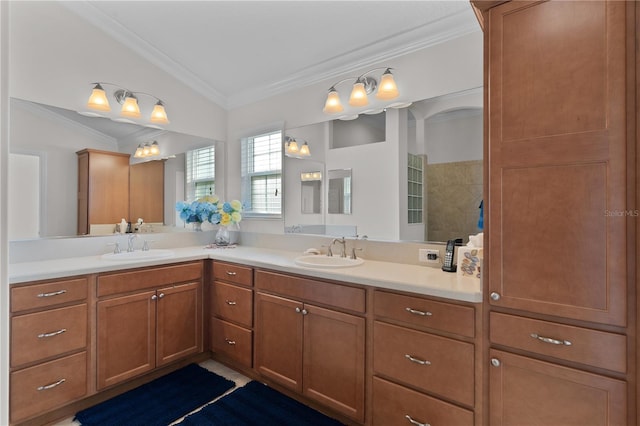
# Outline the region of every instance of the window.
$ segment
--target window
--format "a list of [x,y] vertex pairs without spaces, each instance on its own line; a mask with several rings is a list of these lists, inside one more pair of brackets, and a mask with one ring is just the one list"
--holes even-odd
[[186,201],[191,202],[196,200],[204,196],[215,194],[215,146],[210,146],[186,152],[186,184],[185,193]]
[[408,154],[408,224],[418,224],[423,223],[423,158],[419,155]]
[[246,216],[281,216],[282,206],[282,137],[281,132],[278,131],[242,139],[242,196]]

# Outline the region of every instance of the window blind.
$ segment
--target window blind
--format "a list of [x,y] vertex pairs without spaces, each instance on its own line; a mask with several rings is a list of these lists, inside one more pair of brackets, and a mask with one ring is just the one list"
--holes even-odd
[[203,196],[215,194],[215,146],[210,146],[186,152],[186,186],[185,195],[188,202],[192,202]]
[[262,215],[271,216],[281,216],[282,208],[282,136],[280,131],[276,131],[243,139],[241,149],[242,193],[243,203],[245,207],[245,215],[251,215],[258,216]]

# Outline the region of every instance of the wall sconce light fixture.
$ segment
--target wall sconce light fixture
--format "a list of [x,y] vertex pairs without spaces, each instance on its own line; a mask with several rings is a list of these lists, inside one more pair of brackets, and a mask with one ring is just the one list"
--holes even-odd
[[285,136],[285,155],[289,157],[300,158],[308,157],[311,155],[309,146],[306,140],[300,147],[295,138],[289,136]]
[[[349,105],[356,107],[368,106],[368,95],[372,93],[377,89],[376,98],[384,101],[394,99],[399,96],[399,92],[390,68],[386,67],[382,68],[375,68],[366,72],[355,79],[349,99]],[[342,112],[344,108],[341,103],[340,98],[335,86],[345,81],[354,80],[354,76],[342,80],[332,85],[329,89],[323,112],[330,114],[334,114]],[[380,79],[380,84],[375,78],[366,76],[370,73],[381,69],[385,70]]]
[[153,156],[156,156],[160,154],[160,150],[159,145],[156,140],[151,143],[139,144],[135,152],[134,158],[145,158]]
[[111,111],[107,95],[102,85],[114,86],[118,89],[114,91],[113,95],[116,101],[122,105],[120,115],[127,118],[139,119],[141,116],[140,108],[138,102],[138,96],[142,95],[154,98],[156,102],[150,116],[151,123],[158,124],[168,124],[169,122],[164,106],[164,102],[155,96],[144,92],[135,92],[111,83],[100,82],[96,82],[91,94],[87,103],[87,107],[98,111],[107,112]]

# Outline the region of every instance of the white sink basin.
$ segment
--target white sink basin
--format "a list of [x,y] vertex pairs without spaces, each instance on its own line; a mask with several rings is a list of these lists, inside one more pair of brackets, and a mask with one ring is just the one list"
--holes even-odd
[[120,253],[108,253],[101,256],[102,260],[115,261],[130,261],[151,260],[170,257],[174,255],[173,251],[165,249],[152,249],[147,251],[137,250],[132,252],[128,252],[124,251]]
[[330,257],[325,255],[304,255],[306,256],[301,256],[295,259],[295,263],[300,266],[319,268],[344,268],[358,266],[364,263],[364,259],[354,259],[335,256]]

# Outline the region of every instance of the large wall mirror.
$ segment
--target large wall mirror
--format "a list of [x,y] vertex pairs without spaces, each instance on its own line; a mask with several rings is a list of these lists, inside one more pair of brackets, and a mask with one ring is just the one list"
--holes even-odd
[[[454,238],[462,238],[466,241],[469,236],[480,231],[478,224],[483,193],[483,101],[482,88],[470,90],[415,102],[410,106],[373,115],[362,115],[350,121],[335,120],[286,130],[286,133],[308,141],[313,155],[308,159],[285,159],[285,185],[291,187],[290,180],[300,176],[297,172],[306,169],[324,170],[322,212],[315,215],[300,215],[295,212],[300,204],[292,192],[285,199],[285,232],[318,233],[333,235],[367,235],[369,239],[442,242]],[[340,211],[330,203],[334,200],[345,200],[331,186],[338,187],[338,180],[332,183],[331,170],[349,170],[349,180],[352,185],[349,197],[351,209]]]
[[[75,152],[88,148],[98,150],[131,154],[131,165],[136,166],[141,162],[132,156],[139,144],[154,140],[158,141],[161,153],[155,159],[164,161],[164,193],[160,195],[164,200],[164,223],[158,224],[157,231],[179,230],[183,224],[176,218],[175,202],[184,199],[185,161],[185,152],[208,146],[215,146],[218,155],[223,156],[224,144],[205,138],[132,124],[116,122],[105,118],[85,117],[73,111],[13,98],[11,104],[10,155],[26,159],[31,167],[19,167],[12,161],[12,169],[9,181],[9,191],[19,203],[11,203],[9,210],[9,219],[15,232],[9,236],[10,240],[77,235],[78,199],[78,158]],[[25,202],[25,197],[18,197],[26,181],[40,191]],[[25,210],[27,202],[34,206],[38,214],[27,217],[21,210]],[[138,218],[125,218],[134,223]],[[143,176],[138,180],[145,182]]]

